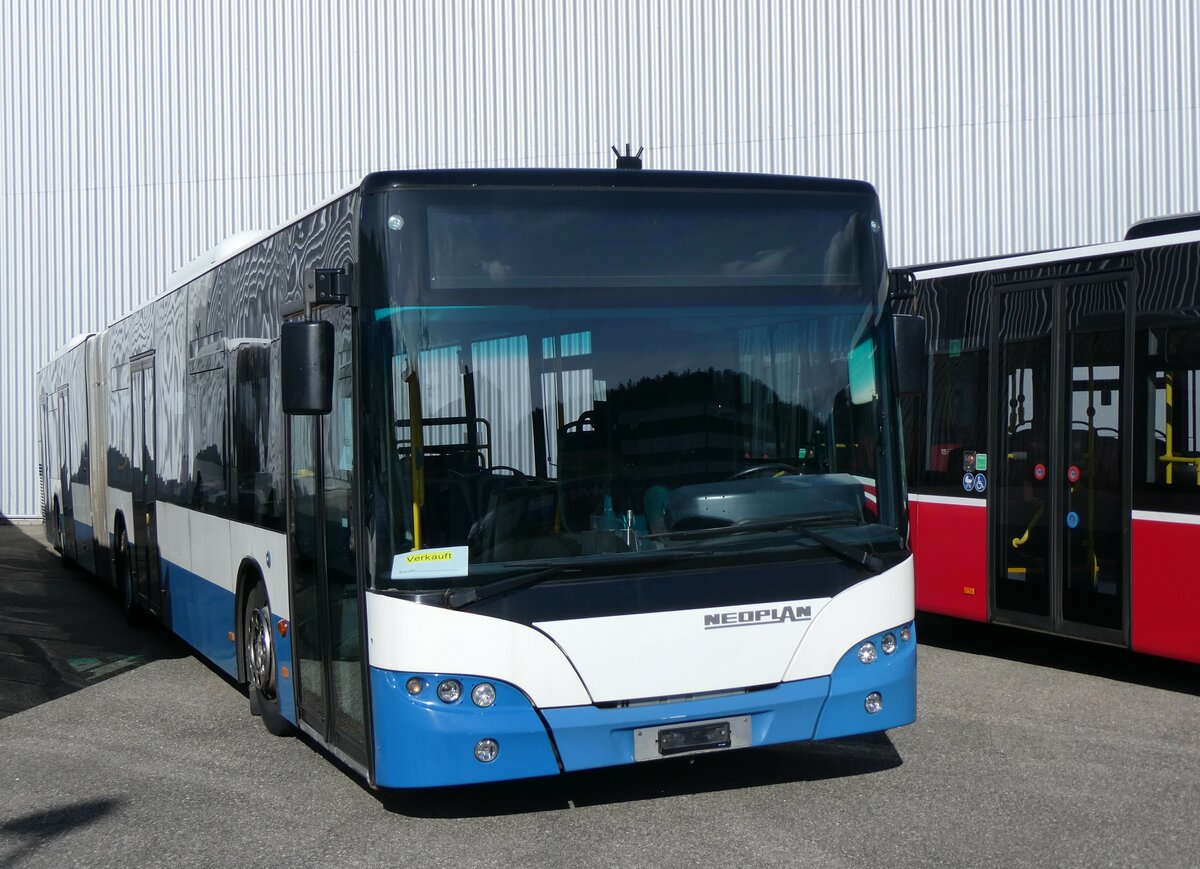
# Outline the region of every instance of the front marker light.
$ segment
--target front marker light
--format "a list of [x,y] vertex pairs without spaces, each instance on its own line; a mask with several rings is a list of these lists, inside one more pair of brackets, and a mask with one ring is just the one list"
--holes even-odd
[[496,699],[496,692],[494,686],[487,682],[483,682],[476,685],[471,692],[471,696],[472,700],[476,706],[484,708],[492,706]]
[[442,702],[449,704],[457,702],[462,697],[462,687],[461,683],[453,679],[447,679],[438,684],[437,695]]
[[910,627],[906,626],[900,629],[900,639],[904,642],[908,642],[911,638],[911,632]]
[[425,681],[419,677],[410,677],[406,683],[406,691],[411,696],[415,696],[421,693],[425,686]]
[[890,655],[895,652],[897,645],[896,636],[892,633],[889,632],[882,637],[880,645],[881,649],[885,655]]
[[867,641],[862,644],[858,650],[858,657],[863,664],[869,664],[875,661],[877,657],[877,653],[876,648],[873,642]]
[[490,738],[486,738],[478,741],[474,749],[474,755],[476,759],[482,763],[491,763],[498,755],[499,747],[496,740]]
[[874,714],[878,712],[882,709],[882,695],[878,692],[871,692],[866,697],[864,703],[864,708],[868,714]]

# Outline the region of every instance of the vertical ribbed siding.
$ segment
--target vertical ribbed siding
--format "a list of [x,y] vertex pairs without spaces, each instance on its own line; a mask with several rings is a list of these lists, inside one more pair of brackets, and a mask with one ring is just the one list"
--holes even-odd
[[609,144],[645,145],[647,166],[852,176],[871,180],[881,192],[892,262],[912,263],[1112,240],[1137,218],[1200,209],[1198,118],[1200,12],[1194,2],[1031,2],[964,4],[920,0],[862,3],[827,0],[557,2],[222,2],[167,4],[147,2],[18,3],[6,6],[0,36],[2,78],[0,268],[8,303],[0,346],[0,411],[10,423],[0,446],[0,514],[23,517],[37,512],[33,374],[72,334],[102,326],[156,293],[167,275],[231,233],[274,225],[378,168],[473,165],[610,166]]

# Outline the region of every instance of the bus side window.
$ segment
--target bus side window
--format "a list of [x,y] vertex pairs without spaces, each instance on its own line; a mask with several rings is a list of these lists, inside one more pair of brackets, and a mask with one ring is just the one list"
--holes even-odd
[[236,494],[236,515],[239,520],[282,530],[282,503],[278,493],[272,452],[271,397],[271,349],[263,344],[239,347],[236,352],[235,379],[232,401],[232,462],[234,466],[234,490]]
[[227,402],[226,383],[226,371],[222,354],[214,353],[199,365],[190,365],[187,401],[190,426],[192,466],[189,504],[195,509],[220,515],[225,515],[227,502],[226,465],[228,458],[225,428]]
[[1147,422],[1154,435],[1146,441],[1147,448],[1142,465],[1143,482],[1161,490],[1200,492],[1200,327],[1168,327],[1149,330],[1146,336],[1147,370],[1150,397]]

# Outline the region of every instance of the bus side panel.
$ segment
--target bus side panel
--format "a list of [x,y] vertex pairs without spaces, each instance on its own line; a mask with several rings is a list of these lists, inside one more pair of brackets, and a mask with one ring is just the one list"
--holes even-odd
[[911,496],[910,501],[910,523],[915,566],[916,590],[916,606],[918,610],[986,622],[988,614],[988,592],[986,546],[987,512],[982,501],[962,503],[960,499],[932,499],[928,496]]
[[94,547],[92,566],[96,576],[112,584],[111,567],[111,555],[108,545],[108,506],[107,502],[108,470],[107,446],[108,442],[108,365],[106,361],[107,333],[100,333],[88,340],[86,347],[87,426],[88,440],[92,447],[89,466],[91,531]]
[[1163,513],[1163,519],[1134,518],[1132,525],[1133,553],[1132,562],[1131,647],[1135,651],[1200,663],[1200,646],[1194,641],[1200,614],[1200,517],[1177,515],[1174,522]]

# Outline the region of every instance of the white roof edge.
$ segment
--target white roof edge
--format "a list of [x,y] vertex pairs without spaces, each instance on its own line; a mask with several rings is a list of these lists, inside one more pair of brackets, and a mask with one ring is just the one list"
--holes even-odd
[[87,332],[78,334],[71,338],[60,350],[55,356],[60,355],[86,342],[87,339],[98,333],[94,332]]
[[327,206],[358,189],[363,180],[359,180],[352,185],[339,191],[268,229],[241,231],[229,236],[170,275],[167,288],[155,297],[174,291],[237,256],[267,238]]
[[1132,251],[1187,243],[1200,242],[1200,229],[1186,232],[1048,251],[1016,255],[967,263],[913,270],[916,279],[925,280],[964,274],[1005,270],[1055,262],[1119,254]]

